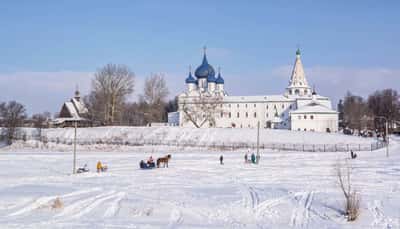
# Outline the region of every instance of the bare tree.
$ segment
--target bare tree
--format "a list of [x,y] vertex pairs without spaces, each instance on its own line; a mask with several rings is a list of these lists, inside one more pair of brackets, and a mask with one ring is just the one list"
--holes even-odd
[[42,129],[48,127],[48,121],[50,120],[51,116],[50,112],[43,112],[45,113],[41,113],[32,115],[33,124],[36,129],[37,129],[39,138],[41,138],[42,133]]
[[127,66],[123,65],[108,64],[100,69],[95,73],[95,77],[92,81],[92,91],[87,101],[92,103],[88,106],[93,109],[92,112],[99,113],[103,115],[101,121],[106,124],[113,124],[116,119],[117,113],[120,113],[122,109],[122,106],[128,96],[133,93],[134,87],[134,74]]
[[359,214],[360,206],[360,197],[357,191],[354,189],[352,181],[352,167],[348,164],[347,160],[345,164],[343,164],[339,161],[338,161],[335,168],[336,169],[336,173],[341,191],[342,191],[345,198],[345,213],[347,217],[348,221],[352,221],[356,220]]
[[368,106],[371,111],[376,119],[374,124],[376,129],[383,133],[384,139],[386,139],[385,132],[385,126],[384,119],[380,119],[377,117],[384,117],[388,120],[389,124],[389,129],[392,129],[394,122],[400,118],[400,100],[399,102],[400,97],[396,90],[390,89],[386,89],[381,91],[377,91],[368,97]]
[[142,111],[144,112],[145,118],[147,122],[158,122],[165,121],[165,114],[164,109],[169,91],[163,74],[153,74],[148,78],[146,79],[144,87],[144,93],[140,96],[140,100]]
[[5,136],[8,145],[9,144],[10,145],[15,138],[19,130],[19,127],[23,126],[24,121],[27,117],[25,107],[21,104],[15,101],[11,101],[7,103],[1,103],[0,106],[0,116],[3,120],[4,129],[3,130],[3,136]]
[[186,122],[191,122],[195,127],[199,128],[203,127],[207,122],[210,127],[216,127],[216,120],[217,116],[221,114],[223,110],[222,109],[222,98],[213,96],[203,95],[198,96],[200,97],[186,98],[180,102],[181,110],[184,116],[183,119]]
[[344,97],[343,107],[344,125],[352,129],[356,129],[360,132],[363,127],[363,123],[364,116],[368,116],[369,112],[367,104],[362,97],[354,95],[349,92],[348,92],[345,98]]

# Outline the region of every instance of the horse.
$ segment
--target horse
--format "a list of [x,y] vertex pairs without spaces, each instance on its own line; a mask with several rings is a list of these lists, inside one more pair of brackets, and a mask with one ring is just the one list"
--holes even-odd
[[168,169],[168,162],[171,158],[171,156],[169,153],[167,156],[163,157],[157,159],[157,168],[159,168],[161,163],[163,163],[164,167],[166,166]]

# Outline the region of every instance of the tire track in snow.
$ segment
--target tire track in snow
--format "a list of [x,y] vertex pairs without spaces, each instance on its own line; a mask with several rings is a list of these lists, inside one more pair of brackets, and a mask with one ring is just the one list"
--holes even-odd
[[117,198],[112,202],[110,207],[108,208],[104,214],[104,217],[113,217],[117,214],[121,207],[121,201],[126,197],[126,193],[124,192],[120,192],[117,194]]
[[172,229],[172,228],[176,228],[183,223],[183,217],[182,212],[181,212],[177,208],[173,209],[170,215],[169,219],[169,223],[167,228]]
[[59,197],[62,201],[66,198],[68,198],[84,194],[93,192],[101,189],[99,188],[92,188],[94,189],[85,190],[81,190],[73,192],[59,196],[53,195],[55,196],[47,196],[41,197],[37,199],[32,203],[17,211],[8,215],[9,216],[16,216],[24,214],[35,210],[45,206],[50,206],[51,201],[52,201]]
[[300,228],[307,227],[307,226],[310,216],[310,209],[312,204],[314,193],[313,191],[309,192],[306,192],[301,195],[299,200],[297,200],[296,205],[297,205],[293,210],[290,222],[290,226],[295,227],[302,227]]
[[55,218],[64,217],[66,216],[70,218],[74,218],[79,217],[88,213],[93,210],[99,205],[105,201],[112,198],[115,198],[116,194],[114,193],[117,191],[111,191],[109,192],[100,194],[90,198],[81,200],[74,203],[64,208],[64,210],[59,214],[55,216]]

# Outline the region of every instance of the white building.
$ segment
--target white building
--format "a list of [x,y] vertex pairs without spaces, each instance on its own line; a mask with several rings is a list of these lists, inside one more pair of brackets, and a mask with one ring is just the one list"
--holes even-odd
[[195,126],[192,118],[187,112],[187,107],[191,107],[192,111],[196,109],[204,114],[198,114],[200,118],[200,124],[203,117],[204,121],[209,113],[200,108],[208,100],[219,105],[211,108],[215,111],[211,120],[205,121],[201,127],[247,128],[254,128],[260,123],[262,128],[288,129],[306,131],[319,131],[336,132],[338,129],[338,113],[332,109],[331,102],[329,98],[318,95],[311,89],[307,81],[301,60],[300,50],[297,50],[295,62],[289,83],[282,95],[240,96],[228,96],[224,87],[225,82],[219,70],[217,78],[215,75],[215,69],[208,63],[206,52],[204,52],[203,61],[194,73],[196,78],[193,77],[191,71],[186,79],[187,90],[178,96],[179,112],[179,126]]

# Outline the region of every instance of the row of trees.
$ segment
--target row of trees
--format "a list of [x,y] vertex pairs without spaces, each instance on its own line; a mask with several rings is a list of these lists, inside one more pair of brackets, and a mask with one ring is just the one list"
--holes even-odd
[[94,123],[102,125],[144,125],[153,122],[161,122],[167,120],[167,112],[177,111],[177,104],[176,99],[168,102],[169,91],[163,74],[153,74],[145,80],[144,88],[137,102],[130,102],[129,100],[134,92],[135,82],[135,74],[125,65],[108,64],[96,72],[92,81],[91,93],[83,99],[89,110],[89,119]]
[[360,131],[364,129],[383,131],[385,126],[385,121],[388,121],[390,131],[394,128],[395,124],[400,118],[400,98],[398,92],[392,89],[383,89],[385,90],[376,91],[368,96],[367,98],[352,94],[348,92],[343,101],[339,102],[339,111],[343,111],[342,123],[342,127],[346,127],[351,129]]

